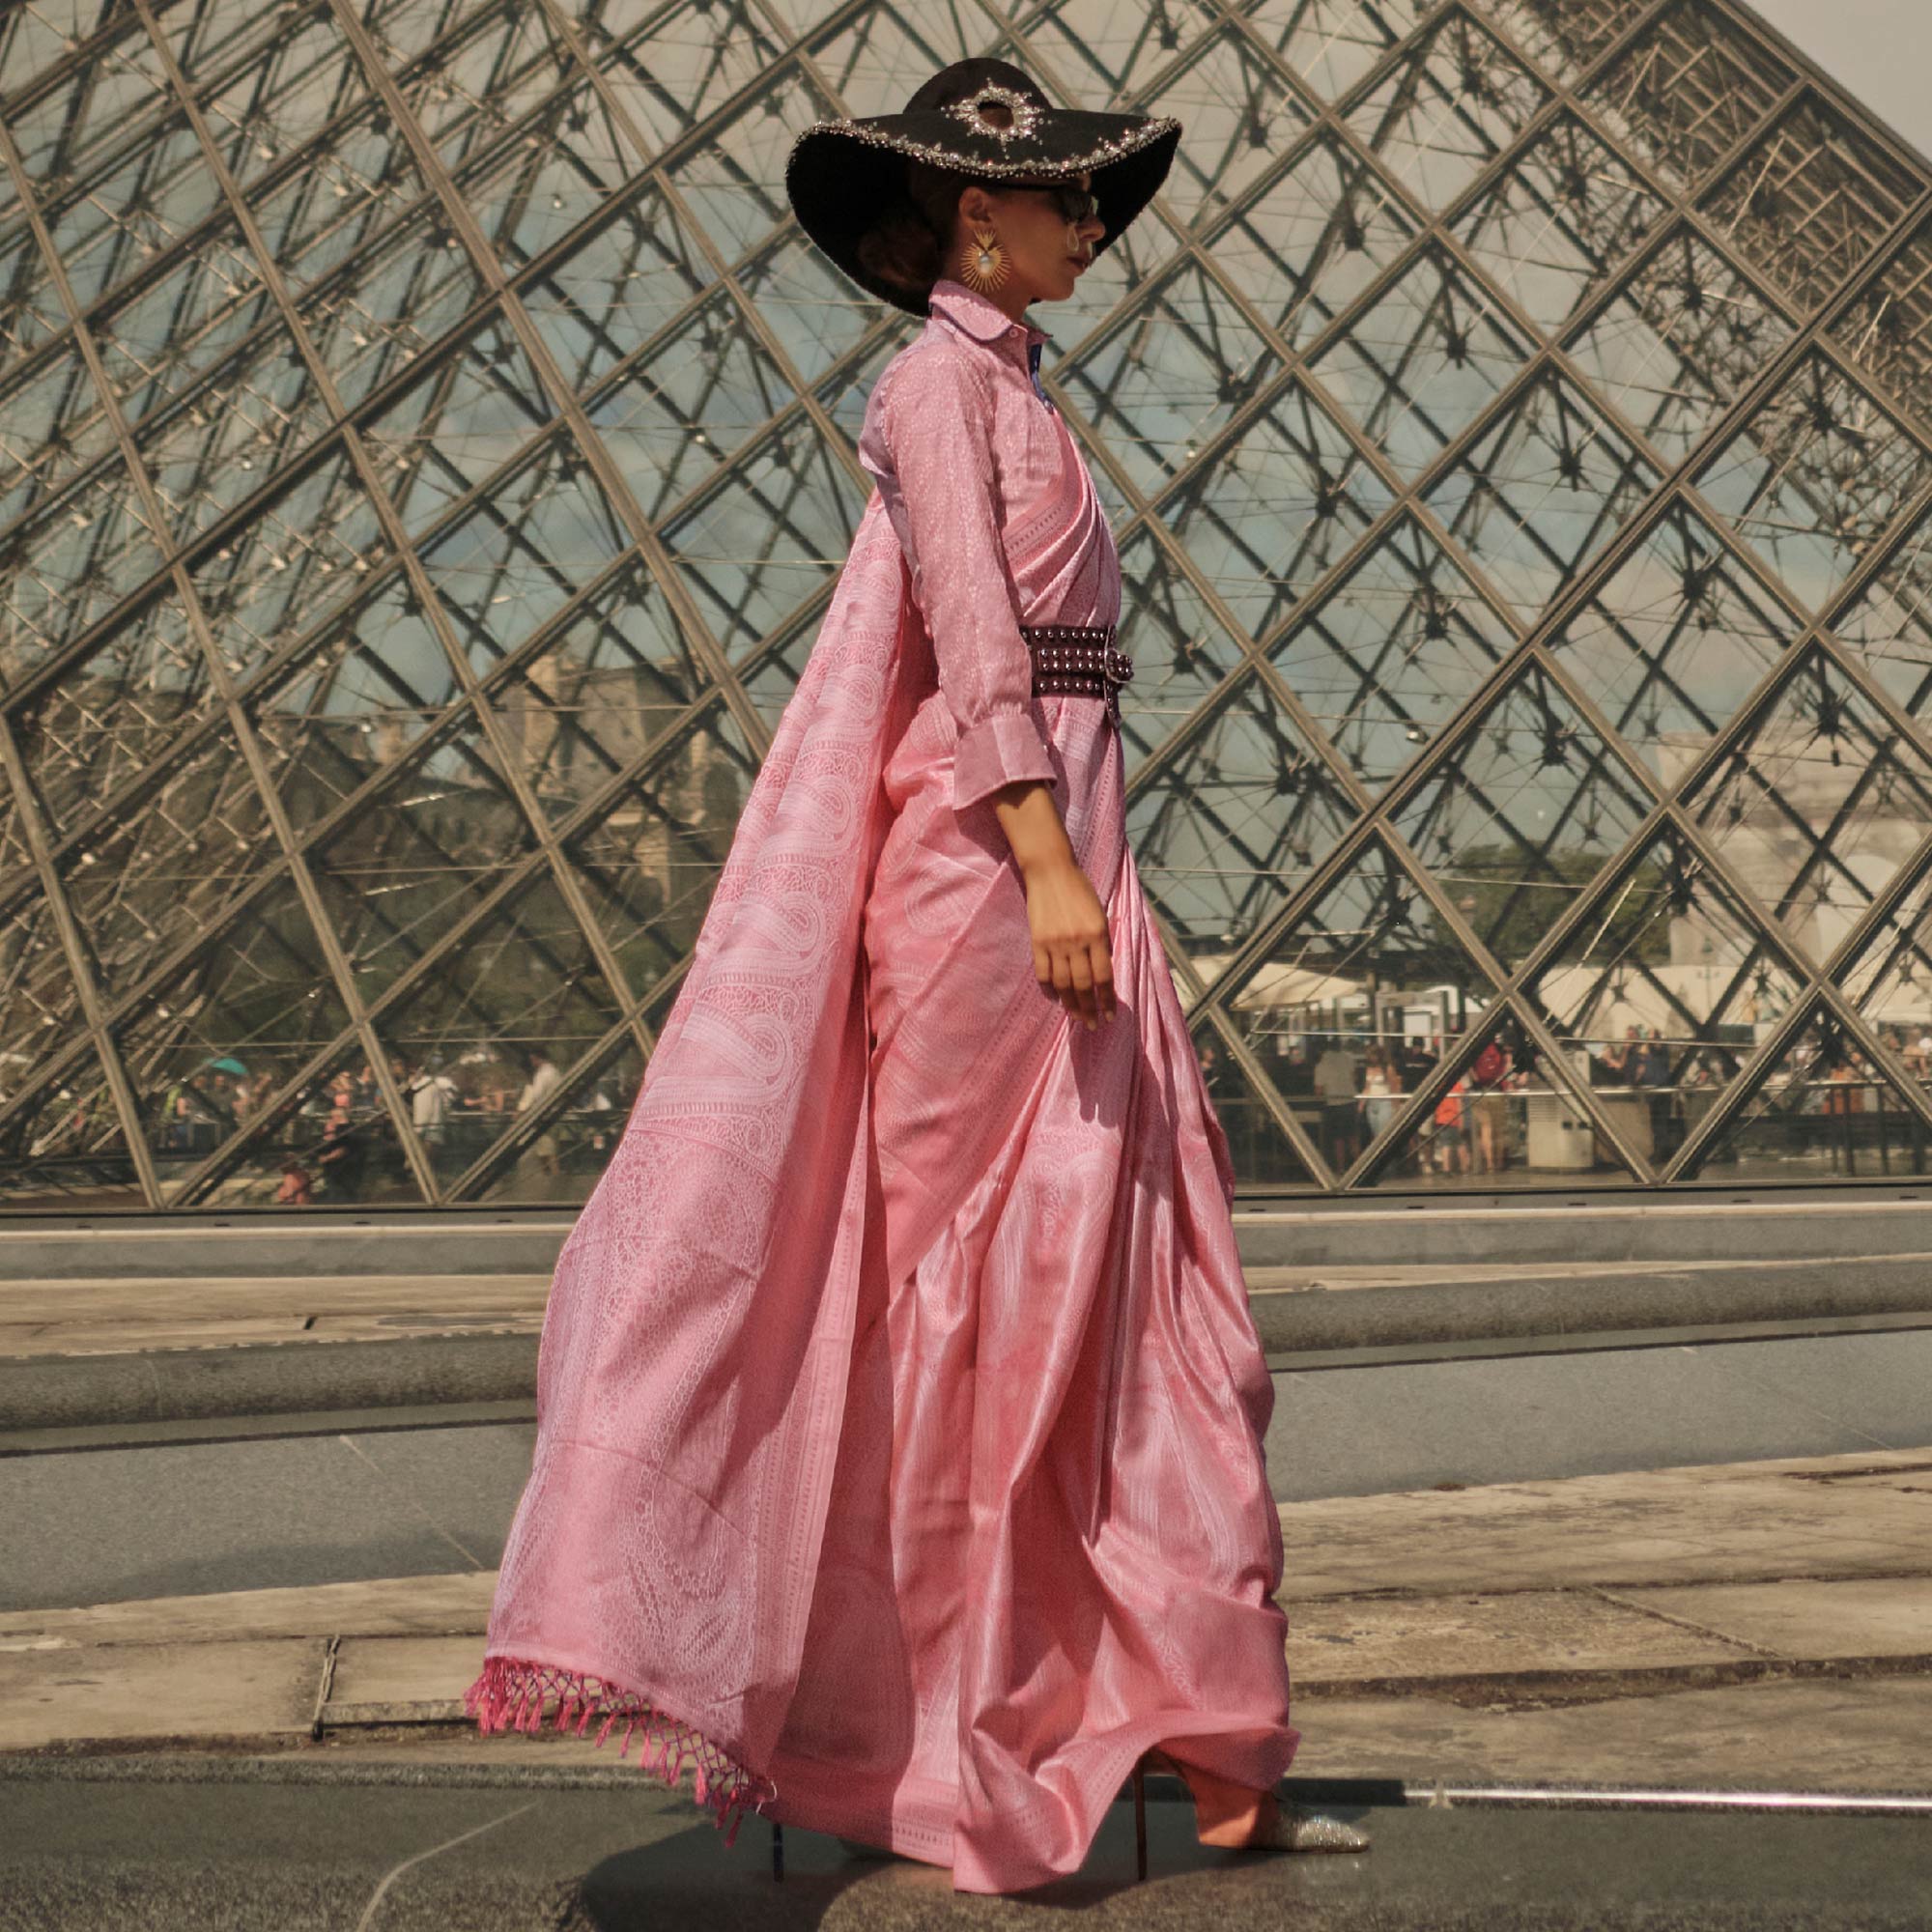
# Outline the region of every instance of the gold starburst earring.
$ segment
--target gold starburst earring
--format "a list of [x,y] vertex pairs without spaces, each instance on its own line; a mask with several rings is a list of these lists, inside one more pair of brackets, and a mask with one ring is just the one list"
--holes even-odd
[[972,237],[962,251],[959,279],[977,292],[988,295],[1004,286],[1009,276],[1009,267],[995,231],[989,229]]

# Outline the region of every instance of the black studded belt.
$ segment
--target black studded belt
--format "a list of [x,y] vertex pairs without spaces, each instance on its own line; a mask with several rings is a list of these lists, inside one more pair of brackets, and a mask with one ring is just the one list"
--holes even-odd
[[1066,693],[1103,696],[1111,719],[1118,724],[1120,718],[1118,688],[1133,676],[1133,664],[1114,646],[1115,626],[1021,626],[1021,632],[1033,659],[1033,694]]

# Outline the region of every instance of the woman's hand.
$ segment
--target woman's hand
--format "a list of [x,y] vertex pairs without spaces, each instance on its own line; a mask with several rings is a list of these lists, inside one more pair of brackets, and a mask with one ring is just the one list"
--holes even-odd
[[1060,1000],[1091,1031],[1115,1014],[1109,926],[1096,892],[1075,860],[1049,785],[1042,781],[1021,781],[1005,787],[992,798],[1024,881],[1037,978],[1043,991]]
[[1036,976],[1044,991],[1056,997],[1092,1031],[1116,1012],[1108,924],[1105,912],[1086,873],[1070,858],[1065,863],[1037,867],[1025,874],[1030,930],[1034,948]]

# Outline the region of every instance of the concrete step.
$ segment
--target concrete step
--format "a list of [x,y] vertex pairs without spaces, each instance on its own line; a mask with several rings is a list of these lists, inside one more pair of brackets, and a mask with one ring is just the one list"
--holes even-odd
[[[49,1432],[452,1404],[531,1402],[549,1274],[16,1279],[0,1286],[0,1431],[10,1448],[60,1446]],[[1387,1358],[1389,1350],[1534,1346],[1569,1350],[1750,1332],[1763,1337],[1826,1332],[1832,1324],[1932,1325],[1932,1254],[1868,1258],[1855,1264],[1807,1262],[1670,1264],[1255,1266],[1249,1272],[1251,1309],[1269,1366],[1280,1371]]]

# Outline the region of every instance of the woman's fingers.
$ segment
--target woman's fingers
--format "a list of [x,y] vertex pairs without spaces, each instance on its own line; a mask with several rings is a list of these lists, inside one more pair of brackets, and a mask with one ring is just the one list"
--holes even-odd
[[1043,990],[1060,1000],[1068,1012],[1093,1028],[1115,1016],[1117,1009],[1110,952],[1105,940],[1091,942],[1068,942],[1036,949],[1036,972]]

